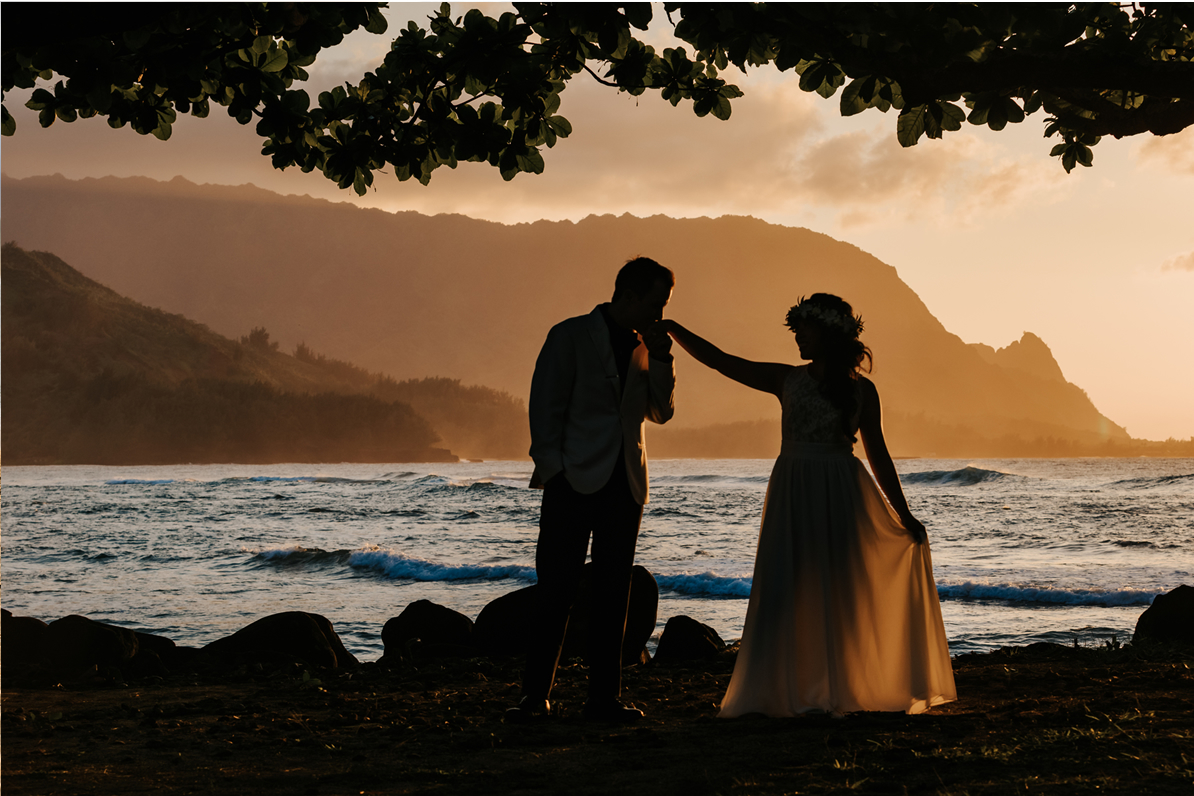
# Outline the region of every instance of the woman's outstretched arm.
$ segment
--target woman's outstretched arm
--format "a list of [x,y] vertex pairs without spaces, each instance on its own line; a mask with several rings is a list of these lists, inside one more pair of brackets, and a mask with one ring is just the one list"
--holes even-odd
[[695,359],[725,376],[754,389],[780,396],[785,378],[793,370],[793,366],[779,363],[766,363],[756,362],[725,353],[711,343],[672,320],[666,319],[659,322],[668,333]]
[[928,538],[925,526],[911,514],[910,510],[891,456],[888,450],[882,430],[881,408],[877,390],[869,379],[862,378],[862,400],[860,424],[860,431],[866,454],[877,483],[905,527],[919,544]]

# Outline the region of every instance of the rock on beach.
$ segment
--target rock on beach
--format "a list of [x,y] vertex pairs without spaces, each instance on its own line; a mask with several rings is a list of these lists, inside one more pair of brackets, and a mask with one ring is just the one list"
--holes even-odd
[[392,618],[385,623],[381,634],[384,646],[384,653],[379,663],[387,664],[411,657],[411,643],[418,639],[420,652],[425,655],[466,655],[473,652],[473,621],[462,613],[422,598],[410,604],[396,617]]
[[355,667],[360,663],[344,646],[329,620],[321,615],[297,611],[291,611],[263,617],[230,636],[215,641],[202,648],[205,655],[239,664],[252,663],[274,664],[295,660],[312,665],[330,668]]
[[69,615],[48,623],[34,617],[16,616],[4,609],[2,624],[4,667],[21,674],[44,674],[54,677],[80,676],[88,672],[127,669],[139,674],[154,674],[164,669],[164,659],[170,658],[176,647],[171,639],[100,622],[78,615]]
[[[178,647],[172,639],[71,615],[50,622],[2,610],[3,664],[7,676],[36,682],[48,678],[86,678],[90,676],[140,676],[162,674],[178,669],[216,669],[248,665],[281,666],[300,664],[331,669],[356,668],[360,663],[344,646],[329,619],[318,614],[294,611],[267,616],[202,648]],[[532,586],[502,595],[485,606],[475,623],[461,613],[423,599],[412,603],[382,628],[386,665],[408,659],[413,648],[419,657],[516,657],[524,654],[534,627],[536,588]],[[1194,587],[1183,585],[1160,597],[1139,617],[1133,641],[1194,645]],[[728,647],[712,628],[685,615],[668,619],[653,662],[663,665],[717,660]],[[623,653],[624,666],[652,660],[644,648],[656,625],[659,587],[647,569],[635,566]],[[589,592],[585,585],[569,623],[563,657],[583,657]]]
[[660,639],[653,662],[657,664],[669,664],[713,659],[726,647],[725,643],[713,628],[690,617],[681,615],[670,618],[667,622]]
[[1132,642],[1147,641],[1155,641],[1171,643],[1194,644],[1194,587],[1187,585],[1180,585],[1169,592],[1157,596],[1152,604],[1138,619]]

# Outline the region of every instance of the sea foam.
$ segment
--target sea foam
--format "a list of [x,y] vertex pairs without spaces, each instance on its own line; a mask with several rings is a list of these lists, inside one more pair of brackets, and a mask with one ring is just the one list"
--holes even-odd
[[655,486],[699,486],[708,487],[713,486],[724,487],[765,485],[769,480],[769,475],[745,476],[738,476],[718,474],[686,474],[688,475],[654,476],[651,483]]
[[682,594],[696,596],[749,597],[752,582],[750,577],[718,575],[712,572],[694,573],[684,573],[674,574],[654,574],[660,589]]
[[1194,473],[1189,474],[1178,474],[1155,477],[1124,479],[1113,482],[1110,486],[1142,489],[1173,486],[1177,485],[1182,486],[1194,484]]
[[1076,606],[1101,606],[1105,607],[1150,605],[1160,591],[1126,589],[1112,590],[1090,589],[1064,589],[1048,587],[1020,586],[1012,584],[984,584],[967,581],[959,584],[938,583],[937,588],[940,598],[946,600],[996,600],[1017,603],[1028,603]]
[[534,567],[518,565],[475,564],[471,563],[453,564],[418,558],[372,545],[352,550],[340,550],[328,551],[317,548],[304,548],[300,544],[261,550],[241,549],[252,554],[255,561],[272,564],[325,566],[329,564],[338,564],[361,570],[374,571],[394,580],[433,581],[478,580],[500,580],[507,579],[535,582],[536,576]]
[[168,485],[176,482],[175,479],[115,479],[106,481],[105,484],[110,486],[133,485],[141,486],[146,485],[152,486],[157,485]]
[[353,551],[349,557],[349,564],[354,567],[379,572],[392,579],[423,581],[486,580],[512,579],[532,582],[536,580],[535,568],[524,565],[452,564],[410,557],[394,551],[374,548]]
[[904,484],[969,486],[996,481],[1007,478],[1014,478],[1021,477],[1008,473],[980,468],[971,465],[961,469],[946,471],[929,471],[906,473],[900,475],[901,480]]
[[[1011,584],[984,584],[967,581],[959,584],[939,583],[937,587],[939,597],[943,600],[994,600],[1016,603],[1114,607],[1123,606],[1148,606],[1161,591],[1127,589],[1111,590],[1089,589],[1065,589],[1046,587],[1022,586]],[[720,575],[710,572],[694,573],[684,572],[673,574],[654,573],[661,590],[692,596],[727,597],[749,597],[753,579],[746,576]]]

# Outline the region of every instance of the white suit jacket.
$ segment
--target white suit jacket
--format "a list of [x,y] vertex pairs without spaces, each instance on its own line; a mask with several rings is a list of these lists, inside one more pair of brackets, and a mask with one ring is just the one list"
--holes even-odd
[[645,420],[663,424],[674,415],[675,364],[650,359],[642,340],[631,356],[625,386],[619,385],[619,377],[606,322],[599,306],[587,315],[567,319],[552,328],[536,362],[529,400],[531,443],[530,454],[536,467],[530,485],[538,488],[562,471],[576,492],[594,494],[610,479],[623,445],[629,485],[633,496],[642,504],[648,501],[647,459],[644,438]]

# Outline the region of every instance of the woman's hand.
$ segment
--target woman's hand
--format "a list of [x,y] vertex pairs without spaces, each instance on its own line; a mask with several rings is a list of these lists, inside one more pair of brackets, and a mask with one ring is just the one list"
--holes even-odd
[[923,523],[914,517],[910,513],[901,517],[901,521],[904,527],[914,539],[917,544],[924,544],[927,540],[927,531]]
[[671,351],[672,339],[668,333],[669,329],[665,324],[670,323],[665,320],[659,320],[654,322],[640,334],[651,356],[662,361],[670,361],[672,357]]

